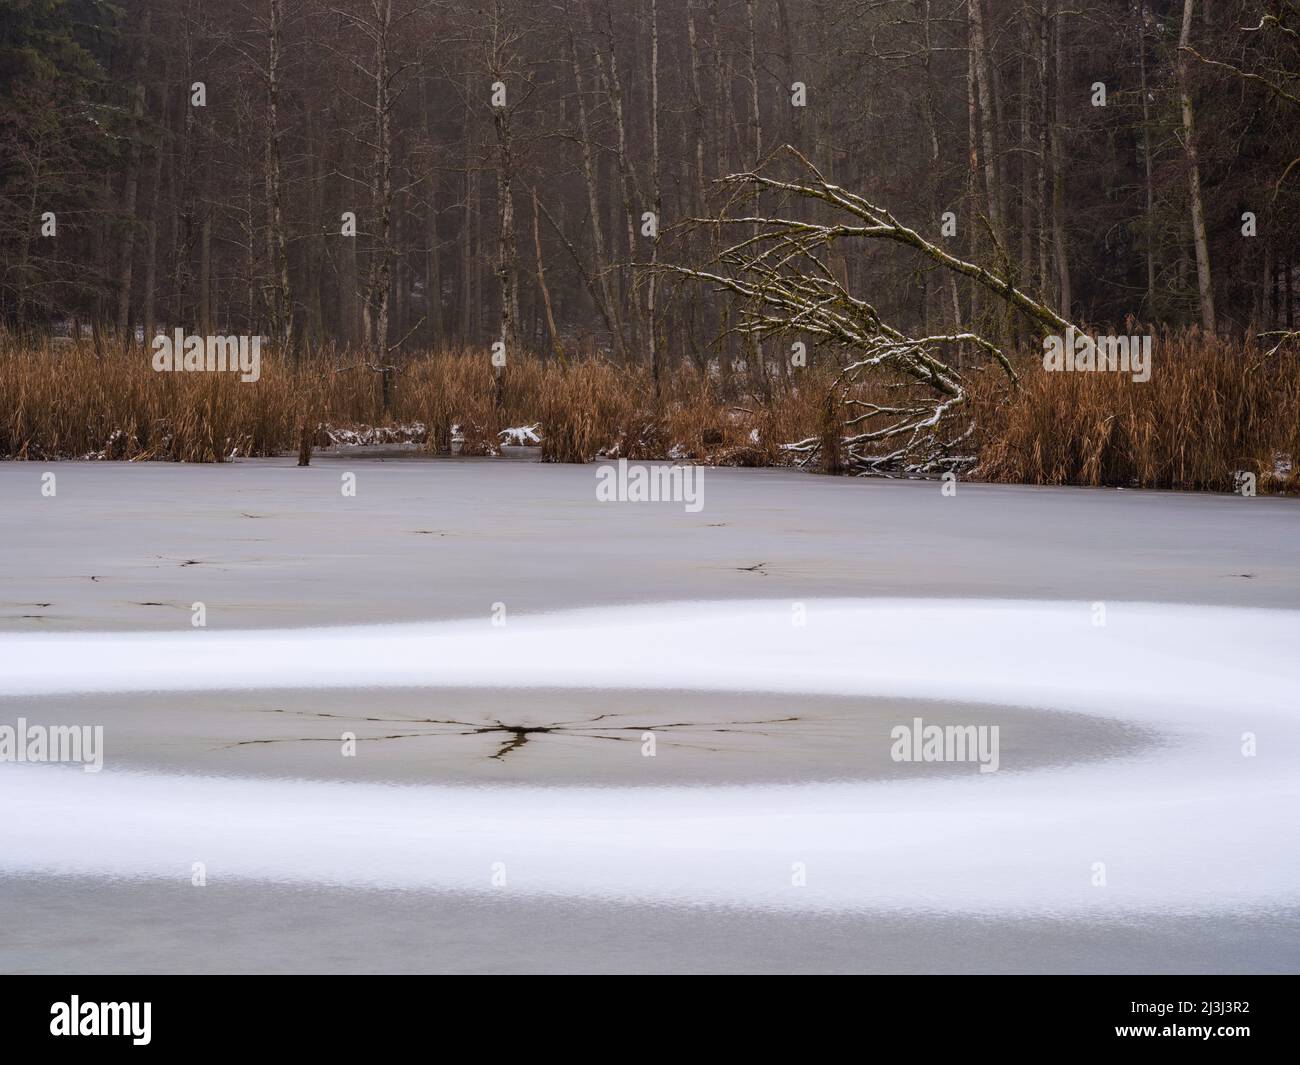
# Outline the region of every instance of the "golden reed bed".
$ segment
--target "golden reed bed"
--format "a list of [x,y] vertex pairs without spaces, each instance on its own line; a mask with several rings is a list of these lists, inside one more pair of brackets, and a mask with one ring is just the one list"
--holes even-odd
[[[492,454],[505,428],[537,425],[545,461],[583,462],[602,454],[645,459],[671,458],[730,465],[787,466],[797,459],[782,445],[807,438],[834,440],[843,411],[830,362],[799,369],[771,367],[765,376],[737,371],[724,379],[686,362],[665,373],[657,400],[648,369],[591,357],[567,364],[522,354],[498,372],[486,351],[453,350],[406,355],[387,376],[355,354],[327,349],[300,353],[297,369],[273,350],[263,353],[260,381],[246,384],[230,373],[156,373],[146,348],[76,343],[38,345],[0,338],[0,458],[41,460],[79,458],[213,462],[235,457],[285,454],[328,444],[331,432],[360,432],[364,439],[413,441],[431,452],[450,451],[454,432],[462,454]],[[970,479],[1035,484],[1234,490],[1237,473],[1253,473],[1260,493],[1300,491],[1300,353],[1258,343],[1215,339],[1192,332],[1157,335],[1152,379],[1144,384],[1115,373],[1047,373],[1032,352],[1017,359],[1022,386],[1009,396],[975,376],[970,407],[975,424]],[[835,468],[834,447],[807,458],[810,469]]]

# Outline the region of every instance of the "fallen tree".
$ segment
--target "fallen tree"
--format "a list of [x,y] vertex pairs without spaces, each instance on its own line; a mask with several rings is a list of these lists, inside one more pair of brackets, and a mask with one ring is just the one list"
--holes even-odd
[[[667,266],[673,273],[711,285],[736,299],[739,311],[731,330],[743,334],[753,347],[772,336],[803,336],[847,354],[826,401],[829,409],[843,412],[838,441],[831,432],[788,444],[805,464],[820,456],[827,468],[841,464],[851,472],[919,475],[963,468],[975,460],[964,448],[973,430],[968,405],[968,377],[949,355],[963,345],[980,355],[975,370],[997,366],[1010,390],[1017,385],[1017,374],[999,345],[972,330],[913,337],[886,323],[870,302],[852,294],[830,266],[835,245],[848,240],[881,240],[903,245],[988,291],[1029,321],[1041,335],[1064,334],[1073,325],[1050,307],[1021,290],[1005,274],[953,256],[867,199],[832,183],[794,147],[784,146],[808,176],[804,181],[781,180],[761,172],[736,173],[721,179],[720,185],[732,192],[727,204],[754,204],[764,189],[828,205],[844,220],[827,223],[755,214],[731,215],[725,207],[718,217],[693,219],[692,224],[748,234],[723,246],[704,267]],[[864,398],[862,386],[869,374],[897,401],[887,403]]]

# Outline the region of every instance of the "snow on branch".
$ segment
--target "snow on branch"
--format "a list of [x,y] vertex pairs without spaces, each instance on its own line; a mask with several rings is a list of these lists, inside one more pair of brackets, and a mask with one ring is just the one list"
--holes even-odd
[[[693,220],[693,224],[745,235],[723,246],[704,267],[668,266],[664,269],[728,293],[739,306],[734,330],[757,341],[780,334],[798,333],[848,353],[848,361],[835,380],[827,408],[844,412],[838,446],[842,460],[852,472],[922,474],[962,467],[973,460],[962,451],[973,430],[969,413],[967,379],[948,354],[964,344],[1000,368],[1009,388],[1018,384],[1011,362],[997,345],[972,331],[912,338],[887,323],[868,301],[852,294],[828,264],[834,244],[848,239],[884,240],[907,246],[949,270],[971,279],[1029,319],[1042,335],[1064,334],[1072,324],[997,272],[953,256],[866,199],[826,180],[817,168],[793,147],[786,145],[808,176],[804,181],[780,180],[758,172],[736,173],[719,182],[733,192],[728,203],[755,203],[761,190],[774,190],[799,199],[821,201],[848,218],[831,224],[754,213]],[[869,379],[908,396],[902,402],[883,405],[861,399],[862,386]],[[787,445],[806,462],[830,447],[825,434]]]

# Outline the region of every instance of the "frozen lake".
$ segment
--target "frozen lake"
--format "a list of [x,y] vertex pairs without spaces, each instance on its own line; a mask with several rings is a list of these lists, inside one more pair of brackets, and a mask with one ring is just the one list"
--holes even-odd
[[[6,971],[334,971],[1295,971],[1300,968],[1300,655],[1300,506],[1291,500],[965,485],[946,498],[935,483],[833,480],[784,471],[706,470],[701,512],[666,503],[596,503],[594,468],[388,455],[318,456],[310,470],[271,459],[219,466],[0,465],[0,723],[103,725],[104,769],[0,763],[0,906],[8,916],[0,963]],[[896,761],[892,730],[915,723],[999,730],[997,772],[963,761]],[[40,493],[45,470],[57,474],[57,495]]]

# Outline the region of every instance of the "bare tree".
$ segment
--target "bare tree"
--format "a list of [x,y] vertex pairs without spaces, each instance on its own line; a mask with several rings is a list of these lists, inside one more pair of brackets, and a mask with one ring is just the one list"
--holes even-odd
[[126,337],[130,323],[131,299],[135,241],[137,229],[137,205],[143,120],[146,88],[144,81],[152,40],[152,11],[146,11],[142,25],[137,50],[135,77],[132,89],[131,118],[133,127],[127,140],[126,159],[126,171],[122,195],[122,207],[124,223],[119,249],[117,277],[118,296],[116,318],[116,326],[118,334]]
[[[728,176],[723,182],[739,192],[738,201],[748,203],[757,189],[772,190],[829,206],[844,221],[813,222],[778,216],[724,215],[698,223],[735,228],[743,235],[724,248],[708,270],[674,265],[672,271],[717,287],[737,299],[740,329],[759,338],[787,334],[806,335],[846,353],[847,361],[834,383],[849,414],[839,448],[849,467],[859,472],[921,473],[960,467],[973,459],[963,448],[972,433],[967,377],[943,354],[964,344],[974,347],[1000,368],[1010,386],[1018,380],[1008,358],[996,344],[974,332],[911,336],[887,322],[872,303],[850,292],[844,280],[827,265],[835,246],[851,240],[883,241],[911,248],[933,262],[971,280],[1027,318],[1041,334],[1067,331],[1072,325],[1053,309],[1017,288],[1007,276],[953,256],[865,198],[828,181],[815,166],[793,148],[787,148],[808,175],[804,181],[781,180],[753,170]],[[898,398],[886,404],[858,395],[857,388],[868,374],[883,375],[885,387]],[[820,437],[791,444],[789,450],[810,457],[827,445]]]
[[412,64],[397,59],[400,26],[414,14],[414,7],[395,13],[393,0],[365,0],[355,9],[336,8],[332,11],[354,29],[370,47],[369,57],[347,57],[351,66],[369,83],[370,96],[355,98],[372,120],[370,199],[377,247],[372,254],[362,311],[363,344],[376,358],[386,359],[389,349],[390,297],[394,258],[393,233],[394,177],[393,113],[403,90],[402,77]]
[[[518,349],[519,304],[518,297],[518,255],[514,216],[514,199],[515,163],[511,133],[512,113],[519,105],[524,89],[517,79],[517,58],[515,50],[521,30],[508,28],[500,0],[493,0],[488,15],[484,45],[484,65],[491,82],[493,94],[501,93],[504,98],[493,103],[492,115],[496,146],[496,194],[498,217],[498,244],[496,272],[500,297],[500,337],[512,353]],[[506,79],[516,82],[512,87]]]
[[1206,233],[1194,115],[1188,68],[1188,55],[1195,5],[1194,0],[1184,0],[1177,66],[1181,111],[1187,160],[1192,232],[1195,245],[1199,296],[1202,324],[1206,331],[1212,333],[1216,331],[1216,322],[1208,243]]

